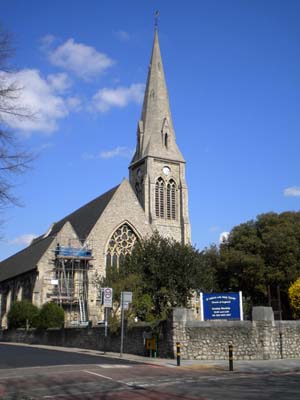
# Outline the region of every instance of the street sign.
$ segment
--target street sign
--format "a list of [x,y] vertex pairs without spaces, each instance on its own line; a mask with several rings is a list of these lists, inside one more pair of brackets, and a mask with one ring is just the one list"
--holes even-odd
[[113,289],[111,288],[104,288],[103,291],[103,303],[104,307],[110,307],[111,309],[112,305],[113,293]]
[[122,292],[123,305],[125,303],[131,303],[132,301],[132,292]]

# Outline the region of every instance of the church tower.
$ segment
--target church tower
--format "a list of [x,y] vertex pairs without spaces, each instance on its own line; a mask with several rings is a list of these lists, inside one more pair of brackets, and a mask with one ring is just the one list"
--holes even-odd
[[158,231],[163,237],[171,237],[183,243],[191,242],[188,208],[188,195],[185,177],[185,161],[177,145],[172,120],[160,49],[157,29],[156,28],[143,105],[141,118],[138,123],[137,134],[137,145],[135,154],[129,167],[130,182],[138,198],[153,229]]

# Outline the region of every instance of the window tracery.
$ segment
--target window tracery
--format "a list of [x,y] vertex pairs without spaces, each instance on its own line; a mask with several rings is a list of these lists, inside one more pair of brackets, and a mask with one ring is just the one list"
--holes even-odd
[[175,220],[176,218],[176,186],[175,181],[171,179],[168,183],[167,188],[167,219],[170,219]]
[[177,189],[175,181],[172,179],[170,179],[166,186],[164,181],[161,177],[157,179],[155,189],[155,213],[157,218],[167,219],[172,220],[176,220],[177,194]]
[[156,182],[155,193],[155,209],[156,217],[160,218],[164,218],[165,214],[165,185],[164,181],[161,177],[159,178],[158,178]]
[[109,242],[107,251],[106,256],[106,268],[108,269],[112,267],[119,268],[126,256],[130,254],[138,241],[138,239],[132,228],[126,223],[125,223],[116,230],[112,236]]

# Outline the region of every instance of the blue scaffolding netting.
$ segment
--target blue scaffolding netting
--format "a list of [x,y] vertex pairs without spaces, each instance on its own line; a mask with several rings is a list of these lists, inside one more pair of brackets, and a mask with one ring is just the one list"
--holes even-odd
[[82,257],[91,257],[92,253],[93,252],[89,249],[83,248],[78,248],[62,246],[57,246],[55,252],[57,256],[63,256]]

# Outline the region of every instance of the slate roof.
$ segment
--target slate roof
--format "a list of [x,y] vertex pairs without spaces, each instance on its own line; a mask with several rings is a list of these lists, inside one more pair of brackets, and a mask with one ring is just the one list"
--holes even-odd
[[75,211],[54,224],[51,230],[48,234],[46,238],[42,235],[32,241],[32,242],[28,247],[3,261],[0,264],[0,282],[2,281],[32,270],[36,268],[38,262],[49,246],[56,235],[67,221],[69,221],[77,234],[79,239],[84,240],[90,232],[94,225],[101,215],[109,202],[120,185],[118,185]]
[[15,276],[20,275],[36,268],[38,263],[40,259],[48,248],[53,240],[53,237],[48,237],[31,245],[12,256],[8,258],[0,263],[0,282],[11,278]]
[[54,224],[49,234],[50,235],[56,235],[67,221],[69,221],[73,227],[77,235],[80,240],[84,240],[88,235],[96,222],[102,214],[104,210],[118,188],[118,185],[80,208],[67,216],[58,222]]

